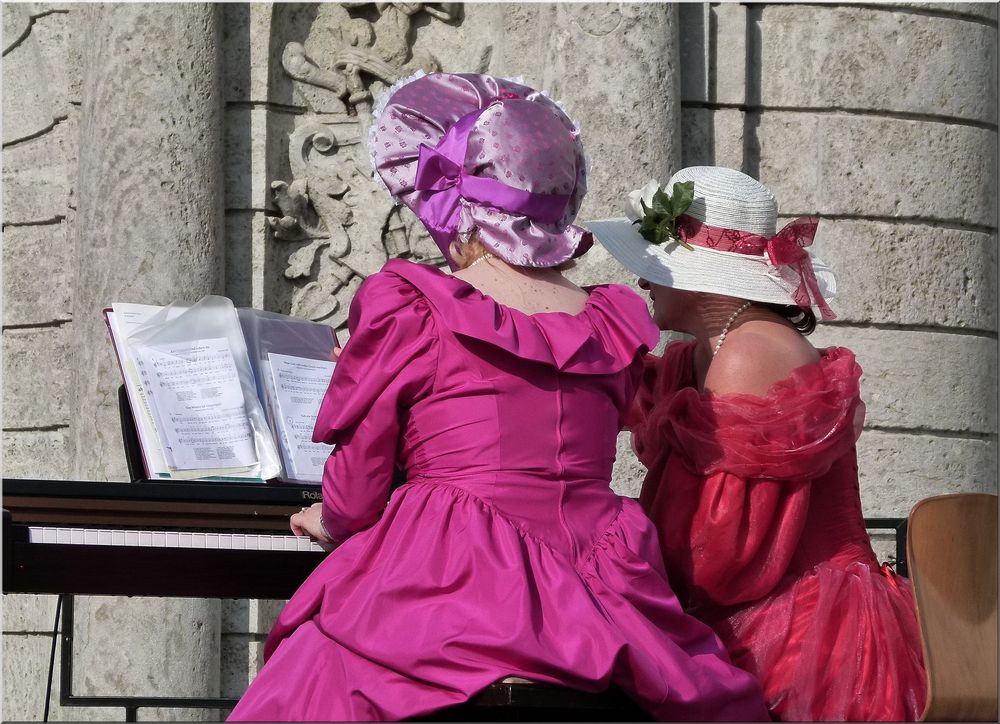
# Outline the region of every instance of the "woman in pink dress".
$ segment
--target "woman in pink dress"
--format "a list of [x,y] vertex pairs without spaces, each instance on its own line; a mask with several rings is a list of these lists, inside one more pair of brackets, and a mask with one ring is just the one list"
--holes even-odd
[[[433,74],[399,85],[378,105],[370,139],[374,167],[391,192],[417,214],[458,273],[454,275],[397,259],[362,284],[350,308],[350,333],[316,422],[314,439],[337,445],[325,468],[323,502],[292,517],[292,529],[338,546],[303,584],[282,612],[264,647],[266,663],[231,715],[232,720],[396,720],[419,716],[463,702],[495,681],[514,676],[596,692],[616,683],[657,719],[767,719],[759,688],[753,677],[733,666],[712,630],[684,613],[666,581],[655,531],[637,504],[614,494],[609,487],[617,432],[633,398],[645,353],[658,337],[642,299],[623,286],[574,287],[556,270],[592,245],[589,233],[571,224],[585,191],[586,165],[576,127],[548,97],[518,83],[472,74]],[[388,495],[396,464],[406,470],[406,483]]]
[[715,628],[737,664],[759,677],[772,715],[783,720],[826,721],[914,720],[922,712],[926,685],[912,595],[908,582],[877,562],[865,529],[860,501],[855,446],[865,414],[858,390],[861,370],[852,353],[845,348],[814,349],[805,338],[816,324],[814,306],[826,319],[834,317],[825,299],[836,291],[831,270],[808,252],[818,222],[812,218],[797,219],[776,234],[777,203],[769,190],[753,178],[726,168],[695,167],[679,170],[654,201],[655,182],[630,196],[629,211],[638,224],[613,219],[587,224],[595,235],[649,290],[658,327],[692,335],[694,341],[669,343],[661,360],[650,354],[629,423],[636,451],[648,470],[639,501],[658,528],[668,574],[687,610]]

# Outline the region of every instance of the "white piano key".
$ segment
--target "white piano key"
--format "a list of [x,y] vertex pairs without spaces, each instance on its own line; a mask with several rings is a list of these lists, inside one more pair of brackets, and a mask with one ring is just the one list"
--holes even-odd
[[154,531],[111,529],[72,528],[41,526],[29,526],[29,542],[38,543],[111,546],[184,548],[238,550],[264,550],[298,552],[307,551],[322,551],[322,547],[307,538],[288,535],[229,533],[217,533],[198,531]]

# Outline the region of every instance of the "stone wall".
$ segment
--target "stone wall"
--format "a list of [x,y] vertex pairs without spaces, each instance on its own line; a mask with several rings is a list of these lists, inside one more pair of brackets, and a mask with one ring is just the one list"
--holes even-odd
[[997,13],[995,4],[897,4],[876,6],[796,5],[682,5],[683,164],[726,164],[760,178],[776,192],[783,219],[817,213],[822,219],[814,248],[838,272],[838,320],[817,329],[816,344],[850,346],[865,371],[861,390],[867,406],[866,430],[858,445],[865,514],[903,517],[918,499],[939,493],[996,489],[997,445]]
[[[111,397],[117,375],[97,311],[110,301],[167,301],[221,289],[238,303],[340,324],[357,283],[380,259],[402,253],[432,261],[434,252],[410,217],[393,209],[350,165],[357,157],[369,95],[390,82],[367,77],[354,89],[332,70],[345,47],[365,50],[394,75],[436,67],[516,76],[552,92],[581,124],[594,167],[584,219],[618,214],[621,194],[688,164],[715,163],[741,168],[775,188],[785,219],[809,212],[823,216],[816,248],[838,271],[840,320],[816,332],[817,343],[851,346],[862,362],[869,423],[860,447],[865,513],[901,516],[921,496],[955,490],[996,489],[997,430],[996,135],[996,7],[987,4],[881,5],[432,4],[427,6],[233,3],[220,6],[9,4],[3,6],[3,474],[8,477],[126,479]],[[90,644],[77,692],[239,695],[260,664],[260,647],[280,601],[138,602],[137,608],[99,597],[80,602],[78,632]],[[54,609],[53,597],[4,596],[3,697],[6,719],[41,719]],[[572,272],[579,283],[632,279],[598,247]],[[615,486],[635,495],[642,473],[622,436]],[[53,707],[52,719],[118,719],[120,710]],[[148,72],[160,95],[129,111],[121,105],[154,91],[127,87],[130,72]],[[140,718],[200,719],[215,713],[140,711]],[[153,159],[143,155],[143,136],[162,144]],[[97,456],[88,445],[95,425],[104,431]],[[189,239],[179,256],[167,253],[171,239]],[[171,622],[150,639],[149,618]],[[170,669],[163,652],[187,664],[183,672]],[[185,186],[171,185],[171,174],[183,166]],[[156,44],[174,38],[177,49]]]

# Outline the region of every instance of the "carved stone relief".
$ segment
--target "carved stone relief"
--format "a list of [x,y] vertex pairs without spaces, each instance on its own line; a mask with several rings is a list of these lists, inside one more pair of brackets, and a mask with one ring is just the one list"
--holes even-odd
[[296,243],[283,274],[294,284],[291,314],[340,326],[345,324],[349,302],[363,279],[378,270],[390,257],[404,257],[431,264],[444,263],[439,251],[410,211],[397,205],[372,178],[366,147],[374,97],[400,79],[421,70],[431,72],[441,69],[437,58],[426,52],[413,52],[413,21],[422,14],[429,16],[429,22],[454,22],[462,9],[458,3],[350,3],[346,4],[321,4],[305,42],[288,42],[282,56],[282,68],[294,80],[297,95],[309,108],[289,137],[289,159],[292,181],[273,180],[270,190],[279,214],[268,219],[275,241]]

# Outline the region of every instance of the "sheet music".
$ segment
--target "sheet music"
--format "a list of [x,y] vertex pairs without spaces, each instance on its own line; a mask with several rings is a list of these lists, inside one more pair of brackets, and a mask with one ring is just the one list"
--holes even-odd
[[[168,466],[156,434],[157,425],[139,378],[134,361],[128,353],[127,339],[131,333],[163,309],[161,306],[126,303],[113,303],[112,312],[107,315],[116,347],[122,357],[121,362],[122,370],[126,383],[126,392],[133,401],[133,412],[136,418],[136,425],[150,475],[160,475],[168,473]],[[173,319],[184,310],[175,307],[168,314],[168,319]]]
[[269,379],[269,391],[273,396],[275,404],[274,422],[276,426],[287,475],[291,479],[310,482],[321,482],[325,463],[334,446],[311,442],[311,438],[317,415],[335,367],[335,362],[269,353],[266,363],[262,365]]
[[157,430],[167,463],[172,468],[183,470],[217,470],[251,466],[258,462],[252,431],[247,419],[245,402],[233,356],[225,337],[151,346],[133,345],[132,350],[143,389],[151,401],[157,420]]

